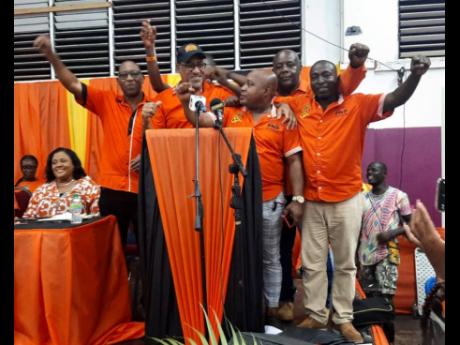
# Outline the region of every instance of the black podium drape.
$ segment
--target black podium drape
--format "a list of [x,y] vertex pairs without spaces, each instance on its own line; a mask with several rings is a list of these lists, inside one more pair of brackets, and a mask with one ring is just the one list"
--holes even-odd
[[[254,139],[252,137],[250,145],[246,166],[248,174],[244,181],[242,192],[244,207],[241,225],[236,229],[224,313],[224,319],[228,320],[235,328],[243,331],[262,332],[264,327],[262,259],[262,198],[261,177]],[[155,188],[147,146],[144,137],[139,188],[139,246],[143,269],[144,285],[144,304],[146,315],[145,338],[182,337],[182,331],[172,276]]]

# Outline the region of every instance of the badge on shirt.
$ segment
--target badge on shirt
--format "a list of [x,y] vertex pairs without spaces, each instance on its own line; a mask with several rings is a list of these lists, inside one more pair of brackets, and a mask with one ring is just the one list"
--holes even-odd
[[239,112],[234,116],[232,117],[231,122],[231,123],[235,123],[242,122],[242,114],[243,113]]
[[280,129],[280,128],[277,124],[273,123],[268,122],[270,123],[267,124],[267,128],[269,128],[275,131],[279,131]]
[[308,104],[306,104],[301,111],[300,116],[302,119],[308,116],[309,116],[310,110],[311,110],[311,106]]
[[336,109],[335,114],[338,116],[343,116],[348,114],[348,110],[345,108],[341,108],[337,110]]

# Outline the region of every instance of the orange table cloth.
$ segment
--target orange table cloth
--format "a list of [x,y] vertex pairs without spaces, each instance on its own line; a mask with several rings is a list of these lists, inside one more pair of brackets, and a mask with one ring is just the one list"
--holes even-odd
[[144,336],[144,323],[131,322],[131,309],[126,265],[115,217],[109,216],[89,223],[65,228],[43,229],[44,225],[37,223],[36,229],[15,229],[14,234],[14,341],[15,345],[40,344],[72,345],[93,344],[112,344],[124,340],[140,338]]

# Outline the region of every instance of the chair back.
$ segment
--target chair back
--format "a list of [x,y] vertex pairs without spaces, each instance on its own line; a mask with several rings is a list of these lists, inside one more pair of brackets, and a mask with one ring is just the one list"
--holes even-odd
[[22,217],[23,214],[26,210],[30,199],[32,195],[32,193],[27,189],[23,187],[15,187],[14,191],[17,204],[18,204],[19,208],[15,210],[15,216],[18,217]]

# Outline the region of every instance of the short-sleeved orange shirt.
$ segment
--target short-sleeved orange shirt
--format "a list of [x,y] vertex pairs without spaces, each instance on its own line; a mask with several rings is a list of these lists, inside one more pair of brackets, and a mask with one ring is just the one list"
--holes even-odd
[[[174,89],[170,88],[163,91],[156,96],[154,100],[156,102],[161,101],[162,103],[158,108],[152,119],[152,128],[194,128],[193,124],[189,122],[184,113],[182,105],[178,97],[174,93]],[[211,101],[215,98],[217,98],[223,101],[234,93],[224,87],[212,84],[208,81],[204,81],[202,94],[206,99],[206,104],[208,108]]]
[[32,193],[40,186],[45,182],[43,179],[37,179],[34,181],[26,181],[24,180],[17,184],[17,187],[23,187],[27,189]]
[[[76,100],[86,108],[97,115],[101,120],[104,133],[104,139],[98,176],[95,178],[96,182],[102,186],[113,189],[137,193],[139,173],[130,169],[130,161],[141,153],[143,131],[142,124],[142,107],[148,100],[144,93],[144,99],[137,106],[136,112],[132,110],[130,105],[126,102],[122,96],[112,91],[101,90],[87,85],[87,97],[85,105]],[[133,126],[130,134],[128,133],[131,126]]]
[[[367,70],[364,65],[358,68],[353,68],[349,66],[340,73],[339,86],[342,94],[346,96],[352,93],[359,85],[365,77]],[[277,96],[274,101],[278,103],[284,102],[289,104],[291,98],[302,95],[310,97],[313,97],[313,93],[311,89],[310,78],[310,66],[303,66],[299,78],[299,87],[288,96]],[[286,183],[285,190],[288,195],[292,195],[292,188],[289,182],[288,176],[286,174],[285,179]]]
[[231,108],[229,107],[224,109],[224,121],[223,125],[226,127],[253,127],[253,131],[256,144],[256,150],[258,154],[262,178],[262,183],[263,201],[272,200],[283,191],[284,181],[284,158],[292,155],[302,150],[300,144],[298,129],[291,130],[287,130],[281,119],[278,120],[267,116],[268,114],[262,116],[257,124],[254,124],[253,114],[244,107],[238,108]]
[[[361,82],[365,77],[367,70],[364,65],[357,68],[353,68],[349,65],[346,69],[339,73],[340,78],[339,83],[340,92],[345,96],[350,95],[358,87]],[[297,89],[292,92],[289,96],[283,96],[279,95],[275,98],[275,102],[282,102],[289,101],[289,98],[295,96],[303,95],[307,94],[309,96],[313,97],[313,93],[311,89],[310,76],[310,66],[303,66],[299,78],[299,85]]]
[[307,200],[333,202],[338,202],[347,200],[362,190],[361,162],[366,129],[370,122],[378,121],[390,116],[392,112],[382,114],[384,95],[380,94],[375,95],[353,94],[329,105],[325,111],[315,99],[304,95],[293,97],[290,104],[297,116],[300,138],[302,144],[304,168],[307,176],[307,181],[304,195]]

